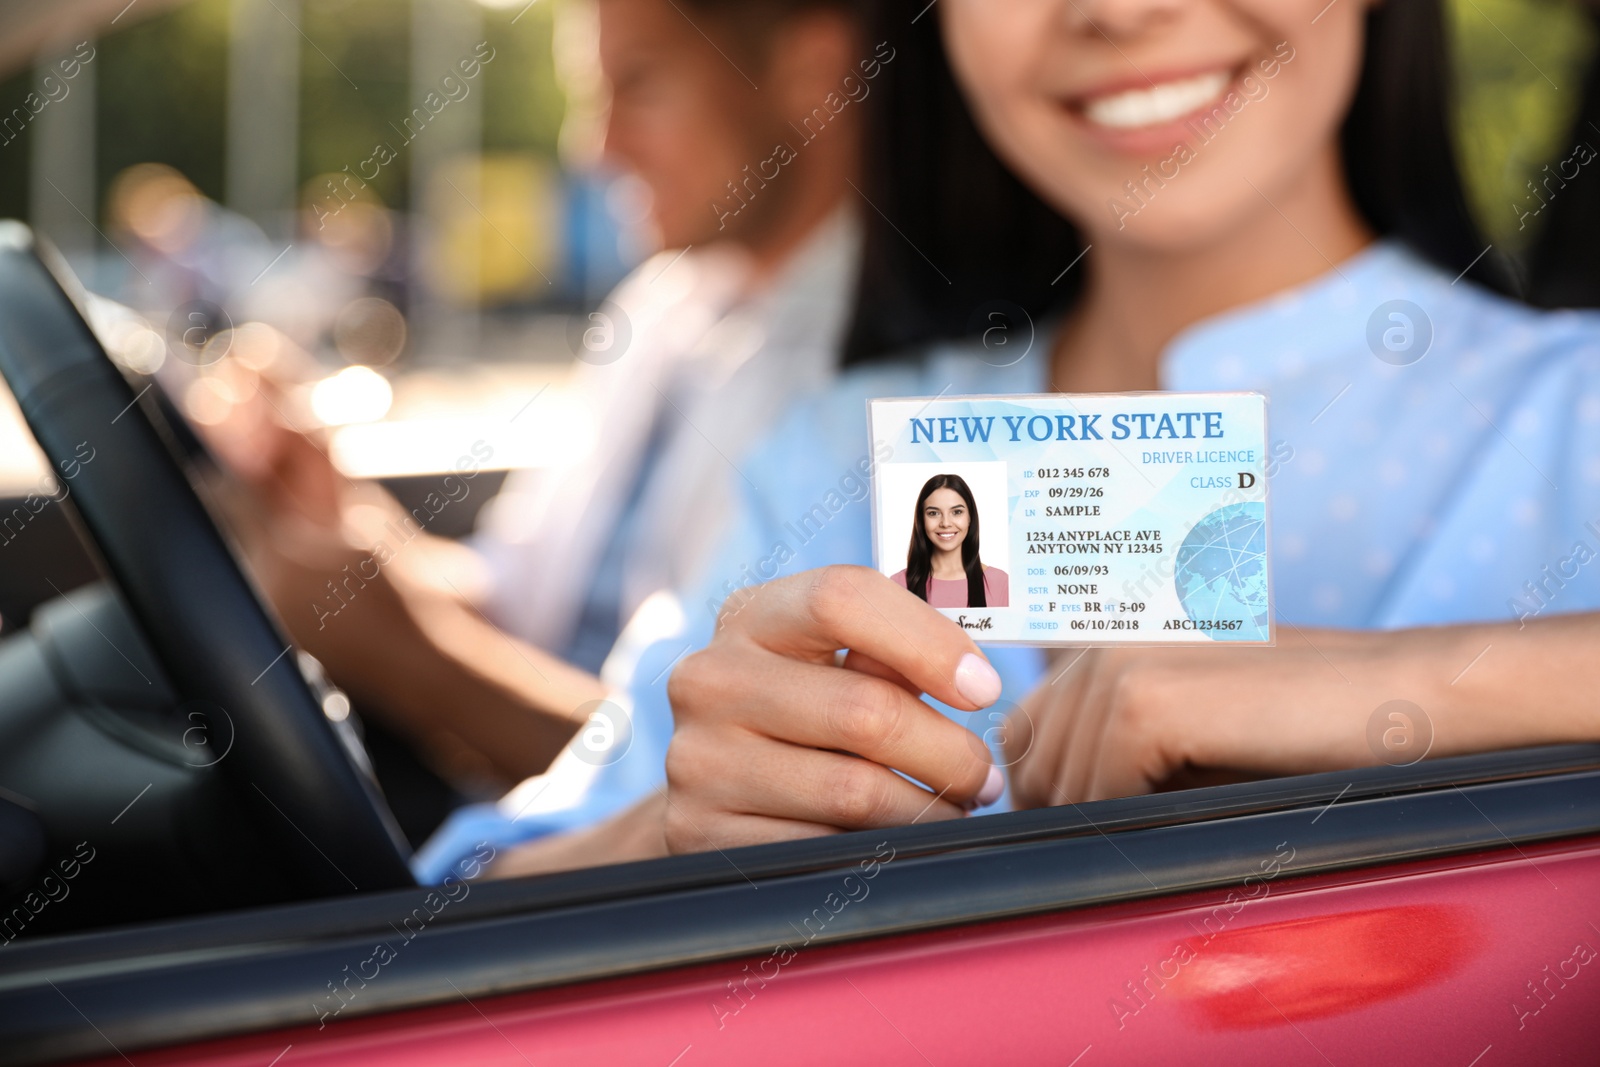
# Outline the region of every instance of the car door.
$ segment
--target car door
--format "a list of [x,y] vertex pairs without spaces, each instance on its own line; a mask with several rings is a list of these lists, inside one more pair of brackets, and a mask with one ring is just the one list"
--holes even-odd
[[1600,748],[1560,747],[1212,788],[686,857],[500,883],[464,883],[24,943],[0,951],[0,1063],[68,1062],[210,1065],[388,1063],[1091,1063],[1388,1062],[1459,1064],[1589,1062],[1600,1025],[1600,981],[1593,972],[1600,873]]

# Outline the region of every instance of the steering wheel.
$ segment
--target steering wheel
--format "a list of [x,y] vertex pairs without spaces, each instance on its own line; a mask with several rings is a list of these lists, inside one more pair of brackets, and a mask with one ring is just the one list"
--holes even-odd
[[322,711],[284,632],[243,570],[169,447],[170,433],[151,413],[151,399],[135,391],[107,355],[78,311],[85,293],[51,249],[39,249],[30,230],[18,222],[0,222],[0,367],[36,439],[56,471],[73,471],[67,505],[73,507],[181,698],[223,708],[233,723],[233,748],[218,768],[231,777],[243,802],[297,862],[295,873],[319,896],[414,885],[407,863],[408,850],[375,783],[357,766]]

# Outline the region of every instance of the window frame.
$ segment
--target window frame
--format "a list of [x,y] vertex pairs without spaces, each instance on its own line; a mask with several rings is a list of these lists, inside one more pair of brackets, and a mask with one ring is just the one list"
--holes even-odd
[[[1600,744],[1525,749],[1142,796],[603,867],[513,881],[473,884],[469,894],[443,908],[405,955],[406,981],[374,982],[341,1018],[587,982],[765,953],[795,939],[794,917],[810,912],[862,864],[879,861],[873,890],[896,900],[894,909],[844,908],[809,944],[833,944],[1242,885],[1282,840],[1293,844],[1295,861],[1280,878],[1359,870],[1600,834]],[[12,943],[0,956],[0,1064],[28,1064],[104,1054],[107,1039],[123,1050],[169,1046],[244,1032],[308,1025],[313,996],[347,964],[363,959],[430,891],[419,887]]]

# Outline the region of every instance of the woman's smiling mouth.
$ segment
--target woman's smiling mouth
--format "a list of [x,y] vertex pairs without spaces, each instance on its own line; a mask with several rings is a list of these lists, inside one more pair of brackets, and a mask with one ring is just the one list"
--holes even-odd
[[1139,157],[1172,152],[1176,143],[1192,141],[1195,118],[1206,119],[1238,85],[1240,76],[1248,69],[1248,62],[1205,67],[1167,68],[1167,72],[1101,81],[1095,87],[1060,99],[1060,108],[1079,129],[1115,153]]
[[1213,70],[1193,76],[1159,82],[1142,88],[1128,89],[1088,98],[1081,105],[1081,113],[1090,123],[1114,130],[1130,130],[1147,128],[1177,121],[1219,100],[1233,79],[1233,70]]

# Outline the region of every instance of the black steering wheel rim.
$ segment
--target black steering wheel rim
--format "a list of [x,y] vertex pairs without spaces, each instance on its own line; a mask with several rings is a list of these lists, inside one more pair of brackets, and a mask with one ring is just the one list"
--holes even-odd
[[[82,291],[63,265],[19,222],[0,222],[0,368],[37,442],[56,470],[75,470],[66,504],[86,531],[182,699],[224,708],[234,728],[233,748],[218,770],[234,779],[242,799],[291,854],[307,890],[320,896],[414,885],[407,863],[408,850],[374,782],[355,766],[304,677],[290,642],[213,521],[151,415],[92,333],[68,291]],[[78,450],[86,444],[94,458],[86,464]]]

